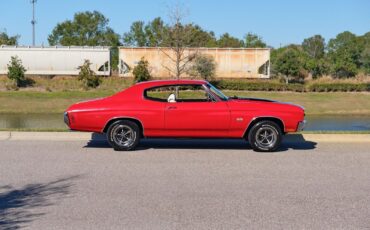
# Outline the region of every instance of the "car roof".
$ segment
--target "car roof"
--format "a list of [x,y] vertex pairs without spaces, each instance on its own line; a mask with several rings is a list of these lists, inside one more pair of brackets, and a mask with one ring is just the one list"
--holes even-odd
[[148,81],[136,83],[135,85],[137,86],[141,86],[145,88],[152,87],[160,86],[165,85],[177,85],[182,84],[180,85],[195,84],[199,85],[206,84],[209,82],[202,80],[151,80],[153,81]]
[[201,85],[206,84],[209,82],[202,80],[155,80],[151,81],[148,81],[136,83],[135,85],[124,90],[112,96],[115,98],[119,97],[120,99],[124,94],[124,98],[128,100],[135,100],[141,98],[142,98],[143,93],[146,89],[163,86],[172,85]]

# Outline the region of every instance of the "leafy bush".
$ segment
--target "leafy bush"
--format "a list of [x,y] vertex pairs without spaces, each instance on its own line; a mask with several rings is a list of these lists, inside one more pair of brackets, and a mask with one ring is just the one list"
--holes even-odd
[[22,64],[22,61],[16,56],[12,56],[11,59],[10,63],[7,65],[8,69],[8,75],[7,73],[8,78],[14,82],[15,84],[15,88],[20,87],[25,79],[25,74],[26,70]]
[[78,78],[78,80],[82,81],[84,85],[85,89],[91,88],[95,88],[99,86],[100,85],[102,81],[100,77],[95,74],[95,73],[90,67],[92,63],[88,60],[85,60],[83,65],[78,67],[79,71],[80,70]]
[[142,57],[137,66],[135,66],[133,70],[134,80],[135,83],[145,81],[147,81],[151,79],[151,76],[149,70],[149,62],[143,57]]
[[192,76],[196,76],[208,81],[212,80],[215,74],[216,64],[213,57],[209,56],[201,55],[197,55],[191,68],[189,74]]

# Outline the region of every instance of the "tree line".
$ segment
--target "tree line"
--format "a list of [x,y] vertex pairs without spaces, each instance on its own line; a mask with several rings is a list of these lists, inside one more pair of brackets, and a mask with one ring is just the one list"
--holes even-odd
[[[48,37],[49,45],[78,46],[112,46],[112,67],[115,68],[118,64],[118,52],[117,47],[121,45],[140,47],[172,47],[175,52],[182,53],[184,48],[191,47],[247,48],[262,48],[267,47],[271,48],[271,68],[273,76],[283,76],[287,82],[292,81],[299,82],[308,76],[316,78],[326,75],[330,75],[335,78],[346,78],[355,76],[360,73],[370,74],[370,31],[360,37],[348,31],[343,32],[327,42],[320,34],[305,39],[301,44],[293,44],[278,48],[268,47],[260,36],[251,32],[246,34],[243,40],[226,33],[217,38],[214,32],[206,30],[194,23],[183,23],[179,16],[172,22],[165,22],[162,18],[158,17],[148,22],[139,21],[133,22],[128,31],[121,36],[109,26],[109,19],[97,11],[75,13],[73,19],[58,23]],[[0,34],[0,44],[13,45],[18,44],[19,36],[9,36],[5,31]],[[193,57],[180,57],[184,63]],[[176,69],[181,67],[181,63],[177,63]]]

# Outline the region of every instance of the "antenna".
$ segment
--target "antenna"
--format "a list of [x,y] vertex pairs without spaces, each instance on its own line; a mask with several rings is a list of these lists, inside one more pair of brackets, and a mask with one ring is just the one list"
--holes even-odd
[[32,16],[33,14],[31,23],[32,25],[32,45],[35,46],[35,26],[36,22],[35,17],[35,3],[38,1],[36,0],[31,0],[32,8]]

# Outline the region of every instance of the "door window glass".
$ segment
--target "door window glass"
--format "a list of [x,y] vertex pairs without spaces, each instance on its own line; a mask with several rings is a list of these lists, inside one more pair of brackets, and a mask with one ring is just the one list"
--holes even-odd
[[151,100],[174,103],[175,102],[209,102],[215,100],[211,96],[205,89],[202,85],[179,85],[175,86],[171,86],[157,87],[145,90],[144,94],[145,98]]

